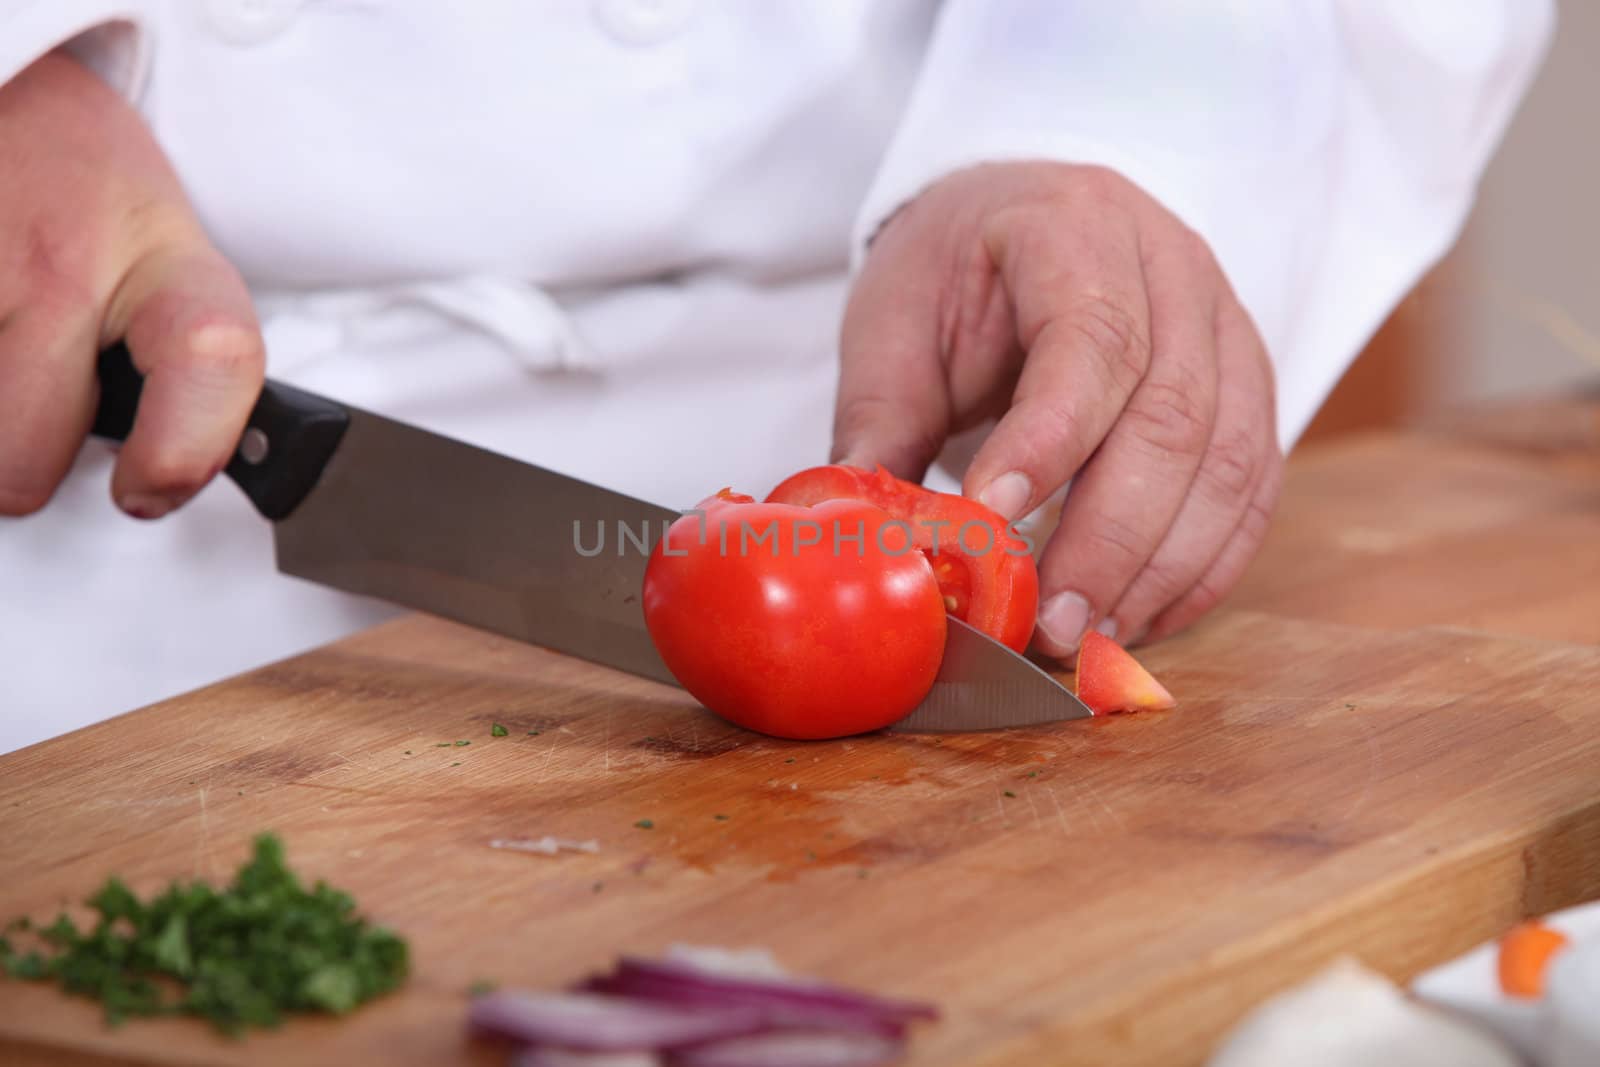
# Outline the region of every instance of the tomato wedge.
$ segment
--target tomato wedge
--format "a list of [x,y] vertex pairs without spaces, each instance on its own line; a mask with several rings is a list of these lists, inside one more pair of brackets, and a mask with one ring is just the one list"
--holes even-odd
[[1078,652],[1074,691],[1096,715],[1168,709],[1176,706],[1175,698],[1134,657],[1113,640],[1094,630],[1084,635]]
[[872,471],[833,463],[800,471],[777,485],[765,499],[770,503],[810,506],[829,501],[856,500],[878,507],[909,529],[915,547],[930,561],[947,612],[1019,652],[1025,651],[1036,624],[1039,595],[1037,570],[1029,544],[1000,514],[964,496],[939,492],[896,477],[881,465]]

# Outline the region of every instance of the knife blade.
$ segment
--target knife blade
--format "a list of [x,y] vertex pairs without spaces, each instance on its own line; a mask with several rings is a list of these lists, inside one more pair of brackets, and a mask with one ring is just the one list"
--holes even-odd
[[911,714],[888,727],[891,732],[967,732],[1006,729],[1091,717],[1093,711],[1053,676],[1003,644],[954,617],[947,617],[947,636],[943,658],[931,691]]
[[[273,527],[276,566],[281,573],[438,616],[676,686],[648,635],[639,598],[649,553],[680,512],[270,380],[266,381],[226,472]],[[962,622],[951,618],[945,656],[934,686],[917,710],[890,729],[931,732],[996,729],[1084,717],[1092,714],[1072,692],[1024,657]],[[144,381],[121,343],[103,350],[98,364],[101,396],[92,432],[103,439],[124,440],[131,428]]]

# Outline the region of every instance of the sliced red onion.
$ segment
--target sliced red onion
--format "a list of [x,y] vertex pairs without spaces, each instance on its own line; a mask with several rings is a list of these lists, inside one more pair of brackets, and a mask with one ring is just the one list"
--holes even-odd
[[763,976],[754,977],[709,971],[678,960],[650,960],[624,956],[614,973],[590,979],[584,989],[673,1004],[709,1007],[739,1007],[760,1012],[767,1027],[848,1030],[900,1037],[914,1019],[938,1019],[938,1009],[930,1003],[885,999],[809,979]]
[[658,1053],[647,1051],[606,1052],[584,1051],[543,1046],[533,1046],[522,1051],[514,1061],[515,1067],[664,1067],[664,1061]]
[[900,1060],[904,1050],[901,1042],[881,1036],[860,1033],[806,1032],[776,1032],[725,1039],[674,1052],[668,1062],[674,1067],[882,1067]]
[[594,1051],[661,1050],[757,1032],[767,1026],[760,1011],[731,1005],[692,1005],[595,994],[518,991],[496,991],[472,999],[468,1018],[474,1027],[528,1044]]

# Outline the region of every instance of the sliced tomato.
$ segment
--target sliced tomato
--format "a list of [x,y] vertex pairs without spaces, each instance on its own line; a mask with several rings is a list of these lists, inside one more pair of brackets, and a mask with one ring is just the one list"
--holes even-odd
[[880,465],[874,472],[838,463],[804,470],[783,481],[767,496],[767,502],[809,506],[832,500],[855,500],[875,505],[908,527],[914,545],[931,563],[948,613],[1020,652],[1025,650],[1035,627],[1039,599],[1037,570],[1029,545],[1000,514],[964,496],[939,492],[896,477]]
[[899,720],[916,708],[932,687],[944,653],[948,621],[931,568],[885,511],[856,500],[826,501],[814,507],[755,502],[751,497],[724,490],[672,524],[649,560],[643,584],[643,613],[652,641],[675,678],[710,711],[751,730],[792,739],[832,738],[873,731]]
[[1085,634],[1078,652],[1074,691],[1096,715],[1127,712],[1169,709],[1177,705],[1175,699],[1133,656],[1111,639],[1094,630]]

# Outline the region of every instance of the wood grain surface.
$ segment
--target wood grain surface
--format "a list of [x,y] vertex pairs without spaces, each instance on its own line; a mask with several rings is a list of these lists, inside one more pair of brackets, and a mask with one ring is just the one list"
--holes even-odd
[[[466,1036],[466,988],[478,978],[548,988],[673,943],[768,947],[791,968],[881,992],[936,999],[946,1018],[917,1032],[908,1064],[1197,1064],[1244,1009],[1346,951],[1401,979],[1499,931],[1516,918],[1600,896],[1600,498],[1600,452],[1580,443],[1514,444],[1455,426],[1322,445],[1296,458],[1274,539],[1231,606],[1141,656],[1182,701],[1178,710],[982,735],[883,735],[807,745],[757,737],[719,723],[678,691],[430,618],[412,618],[0,759],[0,914],[48,918],[117,871],[141,892],[187,876],[226,879],[261,829],[281,833],[296,869],[352,890],[366,912],[412,941],[415,974],[404,990],[341,1021],[309,1020],[231,1043],[183,1020],[103,1028],[96,1007],[40,986],[0,981],[0,1062],[52,1064],[503,1064],[505,1049]],[[546,834],[599,841],[599,852],[545,857],[491,849],[490,839]]]

